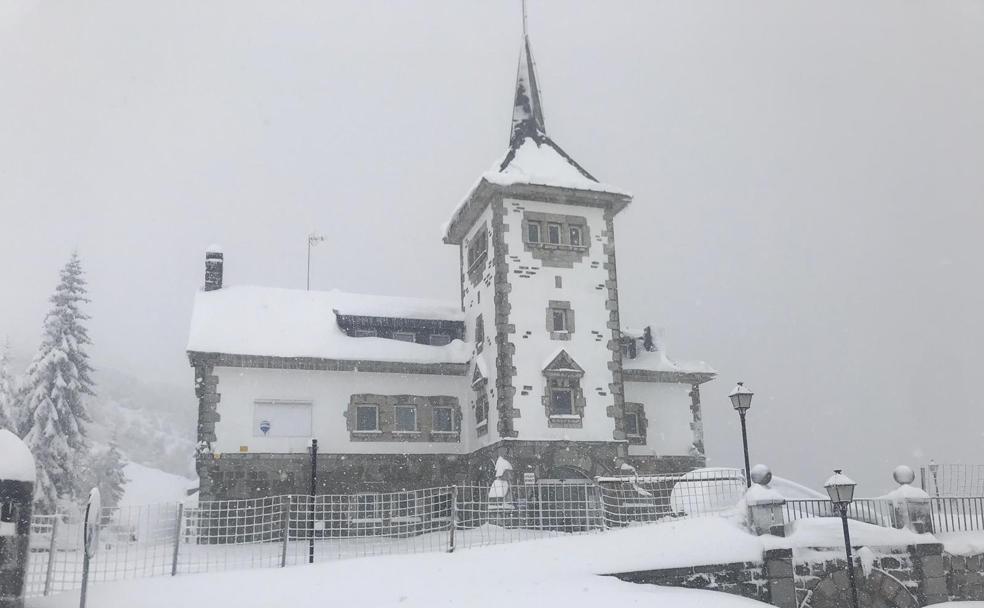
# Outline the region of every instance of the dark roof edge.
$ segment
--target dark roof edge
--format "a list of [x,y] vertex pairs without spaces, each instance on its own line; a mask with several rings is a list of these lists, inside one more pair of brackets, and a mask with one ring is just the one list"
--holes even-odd
[[314,371],[351,371],[381,373],[433,375],[467,376],[468,363],[421,363],[386,361],[372,361],[301,357],[286,357],[191,351],[186,351],[192,366],[201,364],[222,367],[233,367],[267,369],[305,370]]

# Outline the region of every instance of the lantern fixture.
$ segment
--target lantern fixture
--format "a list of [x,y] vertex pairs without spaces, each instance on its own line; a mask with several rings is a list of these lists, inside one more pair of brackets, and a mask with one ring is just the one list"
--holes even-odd
[[729,395],[729,397],[735,410],[743,413],[749,409],[754,393],[745,387],[743,382],[738,382],[736,386]]

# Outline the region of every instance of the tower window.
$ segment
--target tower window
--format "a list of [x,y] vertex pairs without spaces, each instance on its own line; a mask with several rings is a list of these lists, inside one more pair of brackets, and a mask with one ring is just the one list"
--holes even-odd
[[564,416],[573,415],[573,403],[572,390],[568,388],[552,387],[550,391],[550,415],[555,416]]
[[625,416],[625,428],[627,436],[639,436],[641,435],[640,431],[639,418],[636,413],[627,413]]
[[482,315],[477,315],[475,322],[474,339],[478,350],[480,351],[485,338],[484,331],[484,324]]
[[570,245],[575,246],[579,246],[583,245],[582,236],[582,232],[581,227],[577,226],[570,226],[569,232],[570,234]]
[[561,244],[562,225],[558,223],[549,223],[547,228],[548,232],[548,242],[551,244]]
[[567,311],[565,310],[554,309],[552,312],[552,330],[558,332],[567,332]]
[[479,264],[481,260],[485,259],[487,254],[488,242],[488,235],[483,225],[478,231],[469,243],[467,256],[468,268],[471,269]]
[[527,225],[527,238],[528,242],[533,243],[537,243],[541,242],[541,226],[540,222],[530,221]]
[[485,393],[483,385],[478,388],[476,395],[476,407],[475,412],[476,422],[476,426],[482,426],[487,424],[488,416],[488,399]]

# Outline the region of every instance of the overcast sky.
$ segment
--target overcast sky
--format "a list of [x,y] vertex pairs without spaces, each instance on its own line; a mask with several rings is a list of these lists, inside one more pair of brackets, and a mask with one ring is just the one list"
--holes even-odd
[[[529,23],[549,134],[596,177],[636,194],[616,225],[623,325],[664,327],[672,357],[708,360],[721,374],[702,393],[710,464],[740,464],[740,436],[726,395],[738,379],[757,392],[749,417],[752,460],[769,463],[778,474],[817,486],[836,464],[849,469],[870,492],[890,489],[892,466],[929,460],[984,462],[984,348],[984,3],[977,1],[630,1],[530,0]],[[0,329],[23,357],[33,352],[58,270],[77,247],[90,279],[94,364],[186,387],[193,408],[192,374],[184,354],[192,296],[202,282],[204,247],[216,241],[226,250],[226,283],[304,286],[305,235],[318,229],[328,240],[314,251],[313,287],[454,300],[458,294],[456,249],[441,243],[440,226],[472,184],[506,149],[520,34],[520,1],[388,1],[4,0],[0,5]]]

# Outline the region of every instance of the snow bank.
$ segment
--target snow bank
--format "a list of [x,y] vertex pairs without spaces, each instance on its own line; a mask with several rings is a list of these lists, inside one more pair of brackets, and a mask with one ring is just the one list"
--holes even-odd
[[0,429],[0,480],[24,481],[34,483],[36,478],[35,461],[29,449],[23,441],[7,429]]
[[[387,608],[493,607],[530,608],[561,606],[568,608],[596,608],[600,606],[662,606],[678,608],[751,608],[764,605],[747,599],[715,592],[677,589],[627,583],[600,574],[719,562],[760,561],[763,547],[758,539],[721,520],[711,518],[639,527],[602,534],[589,534],[440,553],[364,558],[298,567],[145,579],[90,587],[90,605],[105,608],[172,608],[176,606],[206,605],[210,608],[267,608],[274,605],[295,608],[321,608],[328,599],[330,605]],[[76,592],[32,600],[31,608],[73,608],[79,603]]]
[[467,363],[471,349],[458,339],[445,346],[432,346],[379,338],[351,338],[337,326],[335,313],[405,318],[459,320],[463,317],[456,306],[417,299],[364,296],[333,291],[325,292],[246,286],[196,293],[187,351],[264,356],[325,358],[329,359],[421,363]]
[[956,555],[975,555],[980,553],[984,553],[984,531],[964,531],[962,532],[956,532],[936,533],[935,535],[943,545],[946,552]]
[[[842,521],[839,517],[803,518],[792,523],[792,533],[781,539],[765,537],[767,543],[780,547],[803,548],[812,547],[827,548],[843,548],[844,544]],[[938,542],[937,538],[930,534],[918,534],[907,529],[895,529],[848,519],[852,544],[856,546],[870,545],[881,546],[921,544]]]

